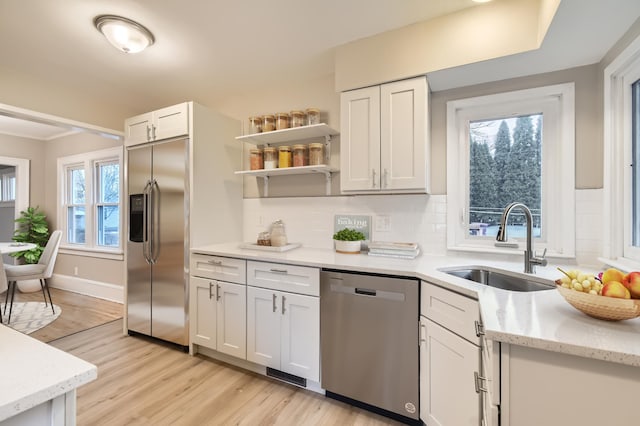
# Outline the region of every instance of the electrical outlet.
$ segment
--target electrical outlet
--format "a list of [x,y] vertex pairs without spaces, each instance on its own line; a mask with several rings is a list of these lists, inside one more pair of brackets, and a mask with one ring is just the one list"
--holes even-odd
[[378,232],[389,232],[391,229],[391,219],[389,215],[377,215],[375,218],[375,230]]

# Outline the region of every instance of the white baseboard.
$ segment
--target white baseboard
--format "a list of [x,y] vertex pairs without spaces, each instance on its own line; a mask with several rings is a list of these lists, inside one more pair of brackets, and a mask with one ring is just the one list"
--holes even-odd
[[124,304],[124,287],[108,283],[95,281],[66,275],[54,274],[48,282],[51,287],[69,291],[89,296]]

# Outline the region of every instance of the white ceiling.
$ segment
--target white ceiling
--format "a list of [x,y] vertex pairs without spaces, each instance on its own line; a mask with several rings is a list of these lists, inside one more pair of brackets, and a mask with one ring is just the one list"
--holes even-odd
[[[86,93],[115,105],[126,105],[142,112],[150,105],[167,105],[189,99],[208,104],[276,82],[312,79],[333,74],[333,54],[335,47],[348,42],[470,7],[484,7],[469,0],[328,0],[309,2],[297,0],[188,0],[0,0],[0,76],[5,69],[24,74],[47,85],[57,85]],[[432,91],[597,62],[640,15],[640,0],[563,0],[541,50],[429,74]],[[154,33],[157,43],[138,55],[128,55],[114,49],[93,26],[93,18],[100,14],[117,14],[138,21]],[[57,134],[44,134],[41,126],[34,138],[49,139]],[[26,132],[25,129],[7,131],[7,121],[0,122],[0,132]]]

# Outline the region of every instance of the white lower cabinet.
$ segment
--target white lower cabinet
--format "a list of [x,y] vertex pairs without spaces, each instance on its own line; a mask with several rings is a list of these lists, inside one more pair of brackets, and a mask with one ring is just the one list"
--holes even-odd
[[319,327],[319,297],[302,295],[270,289],[253,287],[249,286],[247,290],[247,360],[310,380],[319,382]]
[[244,285],[196,277],[191,277],[191,304],[190,308],[191,326],[191,342],[226,354],[245,359],[246,353],[246,286]]
[[480,411],[481,397],[475,387],[475,376],[480,370],[480,348],[463,339],[433,322],[423,317],[421,321],[424,335],[421,358],[421,368],[424,373],[426,381],[421,389],[421,416],[426,425],[455,426],[480,426]]

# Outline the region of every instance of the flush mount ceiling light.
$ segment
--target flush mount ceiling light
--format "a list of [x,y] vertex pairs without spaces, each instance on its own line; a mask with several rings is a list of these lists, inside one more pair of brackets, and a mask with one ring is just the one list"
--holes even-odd
[[99,15],[94,20],[94,25],[107,39],[116,48],[126,53],[138,53],[154,43],[154,36],[149,30],[140,24],[127,18],[113,15]]

